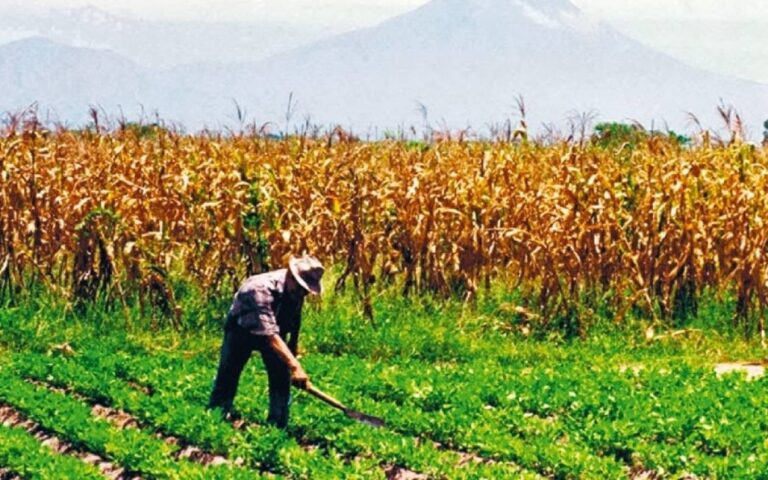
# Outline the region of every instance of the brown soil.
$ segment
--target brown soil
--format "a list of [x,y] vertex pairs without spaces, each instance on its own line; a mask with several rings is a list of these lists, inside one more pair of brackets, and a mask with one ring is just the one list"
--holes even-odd
[[[658,472],[651,470],[645,470],[641,467],[631,469],[630,474],[630,480],[659,480],[666,477]],[[694,474],[689,473],[685,473],[680,477],[675,477],[681,480],[697,480],[700,478]]]
[[6,469],[2,468],[0,468],[0,480],[22,480],[21,477],[20,477],[16,475],[12,472]]
[[388,480],[423,480],[429,478],[425,475],[419,474],[408,469],[395,465],[385,467],[384,472]]

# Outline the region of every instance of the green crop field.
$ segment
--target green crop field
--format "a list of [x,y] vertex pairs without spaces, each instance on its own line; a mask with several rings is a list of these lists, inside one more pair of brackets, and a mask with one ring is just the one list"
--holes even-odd
[[[763,375],[768,285],[768,149],[704,132],[693,139],[614,123],[601,126],[591,138],[542,141],[517,133],[507,140],[361,141],[343,132],[275,138],[247,132],[185,134],[158,126],[46,130],[34,119],[20,118],[0,130],[0,479],[110,478],[133,479],[257,478],[322,479],[358,478],[417,479],[768,479],[768,381]],[[242,377],[235,403],[243,418],[228,422],[206,408],[222,342],[222,324],[234,292],[247,276],[286,266],[289,257],[308,252],[326,265],[325,294],[304,305],[299,358],[313,384],[356,410],[385,419],[385,429],[361,424],[296,388],[287,431],[267,425],[267,378],[260,358],[252,359]]]
[[[388,427],[379,430],[359,424],[300,391],[294,394],[290,428],[285,432],[265,425],[267,380],[259,359],[253,359],[245,371],[236,402],[244,420],[231,424],[204,410],[216,365],[220,334],[213,318],[207,328],[179,333],[169,330],[149,331],[136,325],[129,327],[100,308],[74,316],[61,301],[46,297],[26,305],[2,309],[0,365],[0,413],[6,426],[0,429],[0,465],[23,478],[96,478],[102,475],[155,478],[499,478],[768,478],[768,381],[738,372],[717,376],[716,362],[762,358],[759,345],[694,329],[653,333],[632,327],[598,326],[588,340],[567,340],[541,331],[525,335],[512,329],[502,293],[481,298],[473,310],[458,302],[404,300],[384,295],[374,305],[378,314],[374,323],[362,318],[353,294],[332,294],[307,306],[301,359],[313,382],[358,409],[385,419]],[[725,315],[713,305],[702,309],[701,324]],[[69,446],[57,451],[41,445],[38,439],[54,437]]]

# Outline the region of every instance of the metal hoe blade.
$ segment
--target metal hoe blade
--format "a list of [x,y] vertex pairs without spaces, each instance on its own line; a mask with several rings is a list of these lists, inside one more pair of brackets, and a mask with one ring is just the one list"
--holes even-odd
[[385,423],[382,419],[369,415],[358,412],[348,408],[336,399],[320,390],[312,385],[305,386],[305,391],[329,404],[330,405],[344,412],[346,416],[353,419],[377,428],[384,427]]
[[381,428],[386,426],[385,421],[377,417],[376,417],[352,410],[347,409],[344,412],[348,417],[373,427],[377,428]]

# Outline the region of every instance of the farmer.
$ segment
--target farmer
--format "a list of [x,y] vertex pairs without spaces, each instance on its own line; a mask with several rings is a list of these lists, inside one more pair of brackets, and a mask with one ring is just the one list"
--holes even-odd
[[252,276],[246,279],[235,295],[227,316],[218,369],[207,408],[220,408],[225,418],[229,420],[238,418],[232,407],[241,373],[252,352],[256,349],[260,352],[268,375],[269,393],[269,411],[267,422],[281,428],[286,427],[288,421],[291,383],[302,389],[309,386],[309,378],[296,358],[302,306],[306,294],[318,295],[322,293],[321,278],[325,269],[314,256],[292,257],[287,268]]

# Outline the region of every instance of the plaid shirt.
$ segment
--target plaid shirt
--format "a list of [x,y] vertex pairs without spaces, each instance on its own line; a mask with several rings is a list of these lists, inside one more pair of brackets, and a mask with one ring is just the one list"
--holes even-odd
[[229,312],[230,316],[237,318],[237,324],[248,330],[255,335],[271,335],[280,334],[284,339],[290,333],[289,347],[294,351],[300,326],[303,298],[296,298],[285,293],[285,280],[288,273],[286,268],[249,277],[244,281],[235,295]]

